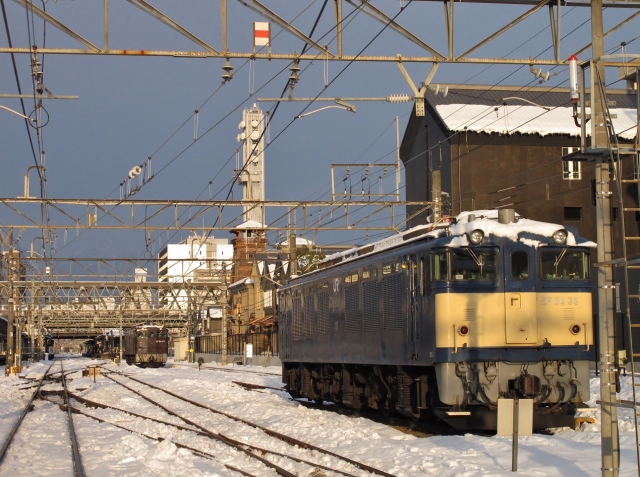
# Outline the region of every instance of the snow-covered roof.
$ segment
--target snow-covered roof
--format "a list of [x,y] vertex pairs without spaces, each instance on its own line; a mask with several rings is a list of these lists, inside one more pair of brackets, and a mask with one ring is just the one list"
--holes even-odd
[[252,285],[256,283],[250,278],[248,277],[239,280],[231,284],[228,288],[231,289],[235,287],[237,287],[244,284],[245,285]]
[[[303,237],[300,237],[296,236],[296,245],[297,247],[302,246],[313,246],[314,242]],[[280,247],[288,247],[289,241],[288,243],[288,239],[278,243],[277,246]]]
[[[495,106],[469,105],[450,104],[436,106],[436,110],[450,131],[468,131],[503,134],[537,134],[541,136],[556,134],[575,136],[580,136],[581,128],[577,127],[574,120],[572,107],[558,107],[548,110],[534,106],[513,104]],[[636,109],[627,109],[615,108],[610,110],[610,114],[617,116],[612,118],[613,127],[616,134],[623,139],[633,139],[636,134]],[[590,135],[590,127],[586,127],[587,135]],[[589,115],[591,108],[586,108]]]
[[[554,135],[565,135],[576,137],[580,135],[581,128],[576,126],[573,116],[573,108],[567,88],[542,88],[498,87],[479,90],[457,86],[449,89],[447,96],[427,91],[424,98],[435,111],[446,128],[451,131],[460,132],[465,131],[500,134],[536,134],[541,136]],[[621,139],[633,139],[636,134],[636,110],[637,106],[636,93],[631,93],[624,90],[607,90],[607,98],[615,105],[610,109],[614,131]],[[590,128],[588,123],[586,133],[590,135]],[[590,94],[584,99],[590,102]],[[586,108],[588,115],[591,108]]]
[[247,230],[266,229],[266,225],[256,221],[252,220],[248,220],[243,223],[236,226],[233,228],[240,230]]

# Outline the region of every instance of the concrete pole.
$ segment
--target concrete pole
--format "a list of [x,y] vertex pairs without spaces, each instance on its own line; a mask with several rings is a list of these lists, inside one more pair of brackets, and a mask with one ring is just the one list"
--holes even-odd
[[192,344],[193,334],[192,310],[191,301],[191,290],[188,286],[187,291],[187,327],[188,349],[188,363],[193,363],[193,348]]
[[[45,359],[45,354],[47,351],[44,347],[44,329],[42,321],[42,305],[39,298],[38,303],[38,328],[37,326],[38,334],[38,346],[37,361]],[[38,290],[38,295],[40,298],[40,293]]]
[[296,248],[297,242],[295,233],[289,233],[289,255],[291,275],[297,275],[297,250]]
[[123,353],[124,342],[123,327],[123,311],[121,308],[120,313],[119,334],[119,360],[118,365],[122,365]]
[[7,355],[5,372],[6,376],[10,375],[14,365],[14,353],[15,349],[14,330],[14,298],[13,275],[13,228],[11,228],[8,235],[9,249],[6,261],[7,271],[7,276],[9,283],[8,306],[7,344]]
[[227,287],[225,286],[221,297],[222,301],[222,311],[221,334],[221,363],[223,366],[227,364],[227,306]]
[[433,223],[437,223],[441,218],[442,214],[441,193],[441,171],[433,171],[431,176],[432,180],[431,189],[431,199],[434,203],[433,212]]
[[[603,152],[596,158],[596,189],[597,257],[598,262],[609,261],[613,259],[610,177],[610,172],[608,134],[605,117],[606,107],[605,84],[605,68],[601,58],[604,54],[602,6],[602,0],[591,0],[592,52],[594,62],[592,68],[591,112],[592,136],[591,148],[596,152]],[[616,402],[614,305],[613,294],[614,287],[612,266],[606,266],[597,268],[598,278],[598,332],[601,404],[601,435],[602,477],[617,477],[619,469],[619,439],[616,407],[610,404]]]

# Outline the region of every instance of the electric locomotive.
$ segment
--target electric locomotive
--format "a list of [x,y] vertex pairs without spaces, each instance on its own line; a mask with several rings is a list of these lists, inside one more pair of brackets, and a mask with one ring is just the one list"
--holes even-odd
[[152,325],[142,325],[126,330],[124,340],[124,353],[126,361],[129,365],[134,364],[143,367],[161,367],[166,364],[168,352],[168,333],[166,328]]
[[497,399],[518,397],[534,400],[534,429],[572,425],[576,408],[589,399],[589,360],[594,360],[592,294],[590,275],[590,254],[596,245],[561,226],[521,218],[512,210],[466,212],[445,224],[421,226],[376,243],[326,258],[324,268],[292,279],[279,290],[280,357],[283,363],[282,378],[293,398],[335,402],[356,409],[365,407],[406,415],[417,419],[438,418],[460,429],[497,429]]

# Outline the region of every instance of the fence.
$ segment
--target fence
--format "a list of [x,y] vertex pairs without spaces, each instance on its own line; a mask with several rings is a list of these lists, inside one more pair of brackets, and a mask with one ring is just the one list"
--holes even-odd
[[[277,330],[264,331],[242,334],[235,334],[227,336],[227,353],[230,355],[243,355],[245,343],[253,345],[253,356],[278,356],[278,334]],[[195,352],[207,354],[222,354],[222,335],[203,335],[195,337]]]

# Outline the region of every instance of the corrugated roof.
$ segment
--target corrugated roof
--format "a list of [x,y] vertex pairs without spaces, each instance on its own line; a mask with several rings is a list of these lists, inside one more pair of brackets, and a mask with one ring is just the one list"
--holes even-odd
[[[471,89],[449,90],[447,97],[430,91],[425,94],[426,100],[437,113],[447,129],[451,131],[468,131],[503,134],[537,134],[541,135],[560,134],[574,136],[580,136],[580,128],[576,126],[573,116],[573,107],[567,92],[531,91],[520,91],[512,88],[507,90],[490,89],[484,90]],[[617,116],[612,119],[615,133],[623,139],[631,139],[635,137],[637,124],[636,108],[637,100],[635,94],[615,93],[606,95],[610,104],[610,114]]]

